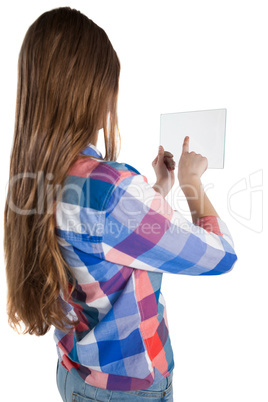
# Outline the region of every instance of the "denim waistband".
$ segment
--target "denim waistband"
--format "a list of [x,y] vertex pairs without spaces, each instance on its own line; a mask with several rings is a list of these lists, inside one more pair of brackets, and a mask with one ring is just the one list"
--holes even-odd
[[173,369],[169,375],[158,382],[145,389],[137,390],[123,391],[113,390],[109,390],[97,387],[89,384],[82,379],[78,374],[73,371],[70,372],[64,368],[60,363],[59,365],[59,378],[67,378],[62,374],[61,376],[60,372],[64,371],[68,377],[66,385],[67,385],[67,389],[71,389],[76,392],[73,396],[73,401],[80,400],[79,397],[83,395],[94,400],[105,400],[110,401],[116,400],[116,398],[123,400],[127,400],[136,395],[150,398],[154,397],[157,398],[161,398],[171,392],[173,376]]

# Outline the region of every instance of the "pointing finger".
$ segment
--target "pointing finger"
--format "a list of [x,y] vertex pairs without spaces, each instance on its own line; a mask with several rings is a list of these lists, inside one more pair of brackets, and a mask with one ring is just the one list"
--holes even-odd
[[182,153],[188,153],[189,151],[189,136],[186,136],[184,139],[183,145],[182,148]]

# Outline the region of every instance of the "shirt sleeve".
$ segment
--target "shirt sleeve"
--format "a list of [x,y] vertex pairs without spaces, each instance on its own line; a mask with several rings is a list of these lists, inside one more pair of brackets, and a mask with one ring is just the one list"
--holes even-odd
[[233,240],[225,222],[216,216],[206,216],[201,218],[194,224],[187,219],[178,211],[173,209],[164,197],[150,186],[146,177],[140,174],[136,174],[118,181],[112,192],[106,207],[106,213],[101,246],[104,260],[138,269],[163,273],[195,275],[216,275],[225,273],[231,270],[237,259]]

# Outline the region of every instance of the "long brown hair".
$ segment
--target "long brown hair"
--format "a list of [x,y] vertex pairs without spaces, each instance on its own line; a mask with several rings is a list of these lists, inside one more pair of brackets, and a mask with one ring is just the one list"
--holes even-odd
[[[64,331],[67,325],[76,326],[79,321],[69,321],[58,296],[61,289],[69,298],[75,287],[75,278],[61,254],[55,235],[55,225],[54,216],[55,200],[59,199],[58,188],[62,188],[65,179],[72,164],[79,158],[90,157],[79,153],[89,144],[95,142],[99,129],[103,128],[106,153],[103,160],[118,160],[118,143],[121,143],[117,117],[117,105],[120,69],[120,61],[105,31],[79,11],[64,6],[44,13],[29,27],[22,44],[18,60],[18,76],[14,136],[10,162],[9,185],[4,214],[4,245],[7,285],[7,312],[9,324],[16,332],[21,320],[25,325],[24,333],[44,335],[52,325]],[[68,272],[72,275],[73,285],[70,291]]]

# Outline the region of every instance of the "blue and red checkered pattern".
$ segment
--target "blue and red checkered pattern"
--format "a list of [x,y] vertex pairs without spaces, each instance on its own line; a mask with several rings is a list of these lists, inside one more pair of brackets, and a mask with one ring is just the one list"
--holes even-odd
[[197,275],[218,275],[230,271],[237,259],[232,238],[227,226],[220,218],[212,216],[202,217],[194,224],[185,218],[179,211],[173,210],[164,197],[148,184],[147,178],[130,165],[113,161],[104,161],[100,152],[94,145],[90,144],[81,152],[90,157],[77,159],[68,173],[64,186],[64,191],[55,211],[55,232],[62,254],[75,276],[77,285],[68,304],[61,291],[60,298],[68,316],[73,319],[79,318],[80,322],[76,329],[68,332],[63,332],[55,328],[54,335],[58,354],[61,364],[75,375],[81,377],[86,383],[109,390],[132,390],[145,389],[167,376],[174,368],[173,353],[169,333],[165,300],[161,292],[162,273]]

